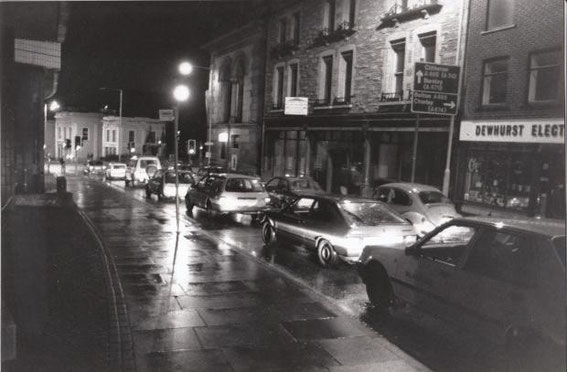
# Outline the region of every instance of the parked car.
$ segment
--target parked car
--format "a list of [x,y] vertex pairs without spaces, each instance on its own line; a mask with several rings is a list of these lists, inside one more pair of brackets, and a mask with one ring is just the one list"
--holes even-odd
[[416,241],[416,234],[413,226],[385,204],[371,199],[356,198],[329,194],[306,194],[299,197],[293,202],[280,210],[267,211],[262,222],[262,237],[265,244],[270,244],[279,239],[289,240],[295,243],[303,244],[316,250],[319,263],[325,267],[334,265],[340,258],[347,261],[353,262],[357,260],[365,246],[380,244],[386,245],[397,243],[408,245]]
[[[478,218],[468,219],[458,218],[440,226],[410,247],[403,249],[379,246],[365,247],[357,265],[359,273],[365,284],[370,302],[383,311],[396,303],[409,303],[448,322],[469,328],[469,332],[476,332],[507,347],[515,357],[528,355],[535,358],[538,353],[548,353],[558,346],[563,356],[565,348],[565,224],[523,220],[501,220],[493,218]],[[532,370],[553,370],[537,364]]]
[[204,178],[209,175],[214,174],[219,174],[224,173],[224,168],[219,166],[203,166],[197,171],[196,176],[196,180],[198,181]]
[[106,179],[110,180],[115,179],[125,179],[127,166],[126,164],[122,163],[110,162],[112,163],[109,163],[105,170],[105,175]]
[[316,181],[308,177],[274,177],[267,182],[265,186],[266,190],[269,194],[271,199],[271,205],[277,208],[280,208],[296,199],[301,193],[325,193]]
[[249,214],[256,218],[267,209],[270,200],[269,196],[261,184],[259,178],[239,174],[227,173],[221,174],[212,174],[202,179],[188,190],[185,199],[188,212],[191,212],[194,206],[205,208],[206,210],[223,214],[238,213]]
[[453,203],[439,190],[431,186],[414,183],[388,183],[376,188],[374,198],[380,201],[387,203],[405,218],[411,221],[419,235],[423,236],[428,232],[445,222],[457,217],[462,217],[457,212]]
[[84,170],[84,173],[89,175],[102,174],[103,174],[106,168],[105,163],[101,160],[92,160],[88,161]]
[[152,177],[157,170],[161,169],[161,164],[159,158],[155,156],[142,156],[138,157],[136,156],[131,158],[129,165],[126,172],[125,181],[126,186],[135,186],[141,183],[147,183],[150,177]]
[[[174,170],[162,170],[157,170],[152,179],[151,177],[146,185],[146,197],[150,198],[152,194],[156,194],[160,200],[163,198],[175,198],[176,191],[175,172]],[[178,171],[178,194],[181,198],[185,196],[190,186],[196,183],[195,182],[192,172],[188,171]]]

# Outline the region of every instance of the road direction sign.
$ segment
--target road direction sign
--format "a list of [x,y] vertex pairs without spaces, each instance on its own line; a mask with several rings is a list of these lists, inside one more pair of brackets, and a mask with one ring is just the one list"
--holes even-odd
[[416,62],[415,66],[414,81],[414,90],[411,103],[411,111],[417,113],[421,113],[447,115],[456,115],[458,98],[460,74],[460,66],[444,65],[430,63]]
[[173,121],[174,119],[174,110],[172,109],[160,109],[159,112],[159,120],[162,121]]

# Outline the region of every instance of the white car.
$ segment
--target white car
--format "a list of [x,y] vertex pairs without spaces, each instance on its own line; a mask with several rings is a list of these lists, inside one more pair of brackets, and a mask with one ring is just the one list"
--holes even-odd
[[125,179],[127,166],[126,164],[122,163],[110,162],[112,163],[109,163],[105,171],[105,175],[106,179],[110,180],[115,179]]
[[139,157],[135,156],[131,158],[127,171],[126,169],[125,182],[126,186],[136,186],[141,183],[146,184],[151,177],[159,170],[162,169],[160,161],[158,157],[154,156],[141,156]]

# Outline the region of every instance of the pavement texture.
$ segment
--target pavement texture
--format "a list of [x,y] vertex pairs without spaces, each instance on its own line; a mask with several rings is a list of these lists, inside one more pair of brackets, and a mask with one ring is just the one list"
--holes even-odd
[[[17,360],[2,363],[6,370],[44,370],[233,371],[423,371],[427,369],[359,321],[339,311],[337,307],[238,248],[238,244],[228,244],[211,231],[205,231],[196,222],[183,218],[178,235],[174,218],[150,204],[132,198],[98,181],[82,177],[69,176],[66,181],[77,206],[64,196],[55,197],[63,206],[14,206],[2,211],[2,252],[13,252],[3,262],[2,278],[12,293],[3,291],[17,326],[27,304],[34,304],[28,297],[43,299],[38,307],[28,318],[44,320],[28,332],[34,341],[19,345]],[[23,278],[9,263],[17,263],[14,252],[31,246],[40,254],[34,272],[47,263],[47,272],[41,279],[46,289],[33,289],[32,283],[18,284]],[[20,293],[17,289],[30,289],[31,293]]]

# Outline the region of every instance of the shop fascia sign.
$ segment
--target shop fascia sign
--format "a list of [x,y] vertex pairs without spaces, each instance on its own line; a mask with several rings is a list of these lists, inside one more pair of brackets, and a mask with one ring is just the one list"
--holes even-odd
[[285,115],[308,115],[308,97],[285,97],[285,101],[284,112]]
[[509,120],[475,121],[461,121],[459,141],[492,142],[532,143],[551,143],[564,144],[564,119],[511,119]]

